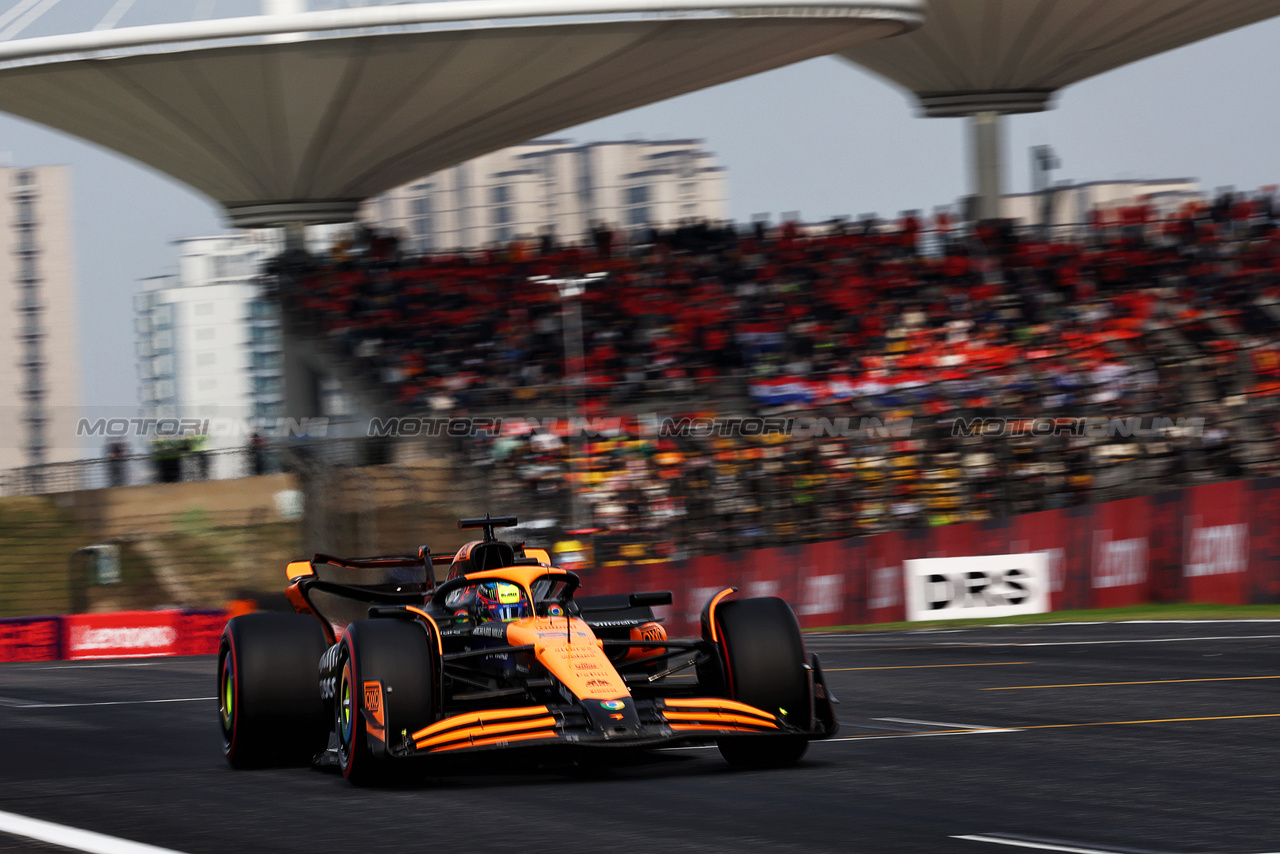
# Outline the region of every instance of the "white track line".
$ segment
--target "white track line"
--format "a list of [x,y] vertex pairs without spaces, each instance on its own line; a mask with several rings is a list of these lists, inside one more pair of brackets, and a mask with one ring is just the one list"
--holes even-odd
[[1122,624],[1143,625],[1176,624],[1204,624],[1227,623],[1280,623],[1280,619],[1274,618],[1258,618],[1256,619],[1211,619],[1193,620],[1189,619],[1183,620],[1137,620],[1123,621]]
[[[1098,621],[1084,621],[1045,623],[1026,623],[996,624],[953,629],[935,629],[913,630],[908,629],[884,630],[880,634],[896,633],[907,634],[936,634],[978,631],[995,628],[1025,628],[1048,629],[1063,627],[1097,626],[1156,625],[1247,624],[1280,623],[1280,618],[1242,618],[1238,619],[1209,619],[1197,620],[1193,619]],[[845,631],[806,631],[804,635],[817,639],[842,639],[866,634],[865,632]]]
[[117,838],[98,833],[0,811],[0,832],[92,854],[179,854],[173,850]]
[[[940,649],[949,649],[1012,647],[1049,647],[1058,646],[1169,643],[1266,639],[1279,639],[1280,635],[1244,635],[1242,636],[1221,636],[1105,640],[1045,642],[984,642],[976,641],[969,643],[952,642],[932,644],[917,648],[922,649],[933,647]],[[818,649],[819,652],[854,652],[867,653],[887,650],[876,646],[849,647]]]
[[11,708],[28,709],[42,709],[87,707],[171,703],[213,701],[218,697],[204,697],[140,700],[66,703],[44,703],[5,697],[0,697],[0,706]]
[[988,643],[976,644],[985,647],[1041,647],[1056,646],[1132,644],[1212,641],[1246,640],[1259,639],[1278,639],[1280,635],[1253,635],[1249,636],[1221,636],[1141,639],[1049,642],[1020,642]]
[[[1012,728],[986,728],[984,729],[967,729],[960,731],[948,732],[897,733],[888,735],[866,736],[857,736],[810,740],[810,745],[817,746],[835,743],[893,739],[951,736],[997,733],[1019,732],[1023,730]],[[681,751],[715,749],[715,745],[694,745],[666,748],[662,748],[663,751]]]
[[977,842],[981,842],[1032,849],[1060,852],[1067,852],[1067,854],[1119,854],[1115,850],[1087,848],[1070,845],[1043,843],[979,835],[958,835],[951,838]]
[[1016,728],[990,728],[988,729],[970,729],[958,731],[908,733],[872,736],[853,736],[812,741],[811,744],[820,744],[877,740],[933,737],[956,736],[995,733],[1005,733],[1020,732],[1024,731]]
[[989,726],[969,725],[954,723],[909,719],[904,719],[888,717],[876,718],[872,720],[900,723],[923,725],[968,730],[990,730],[995,728]]

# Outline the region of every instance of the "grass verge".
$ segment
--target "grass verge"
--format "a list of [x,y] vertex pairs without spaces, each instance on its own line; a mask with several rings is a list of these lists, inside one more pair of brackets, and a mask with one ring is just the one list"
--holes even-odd
[[1110,622],[1136,620],[1216,620],[1239,619],[1280,619],[1280,604],[1260,605],[1230,605],[1206,603],[1202,604],[1154,604],[1108,609],[1065,611],[998,618],[962,619],[835,626],[807,629],[808,632],[858,632],[941,629],[1078,622]]

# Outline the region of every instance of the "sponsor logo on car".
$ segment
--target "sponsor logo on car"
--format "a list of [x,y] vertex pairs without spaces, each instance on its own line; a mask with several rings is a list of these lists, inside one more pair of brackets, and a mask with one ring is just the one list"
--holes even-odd
[[364,708],[374,719],[380,727],[386,724],[383,715],[383,708],[382,687],[380,683],[375,681],[363,682],[363,690]]
[[336,695],[337,674],[339,663],[340,644],[334,644],[327,649],[320,659],[319,669],[320,687],[321,698],[325,700],[331,699]]
[[625,708],[625,702],[621,700],[607,700],[600,703],[601,707],[607,710],[616,711]]

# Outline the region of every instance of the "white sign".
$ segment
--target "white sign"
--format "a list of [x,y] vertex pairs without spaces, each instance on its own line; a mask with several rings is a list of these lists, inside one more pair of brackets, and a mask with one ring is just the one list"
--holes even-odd
[[885,566],[872,569],[870,577],[870,591],[867,608],[873,610],[893,607],[902,603],[902,585],[900,569],[896,566]]
[[1184,576],[1189,577],[1242,573],[1246,571],[1248,563],[1248,526],[1243,524],[1206,527],[1194,527],[1190,534],[1189,559],[1184,566]]
[[798,616],[815,616],[829,614],[839,614],[843,609],[843,583],[844,579],[842,575],[825,575],[807,577],[804,586],[803,603],[798,610]]
[[905,585],[907,594],[906,615],[908,621],[1006,616],[1047,612],[1049,608],[1049,556],[1043,552],[1023,554],[920,559],[904,561]]
[[1096,589],[1141,585],[1146,583],[1148,578],[1148,543],[1146,537],[1110,541],[1111,530],[1094,532],[1095,548],[1095,560],[1091,585]]

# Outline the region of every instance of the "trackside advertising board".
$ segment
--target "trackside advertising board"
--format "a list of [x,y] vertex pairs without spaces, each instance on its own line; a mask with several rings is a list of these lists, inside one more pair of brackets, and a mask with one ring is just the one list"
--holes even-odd
[[113,613],[72,615],[64,618],[64,657],[71,660],[80,659],[169,656],[177,653],[179,634],[177,622],[180,615],[179,611],[137,611]]
[[904,561],[906,596],[907,621],[999,617],[1047,612],[1049,608],[1049,557],[1044,551],[1020,554],[918,559]]

